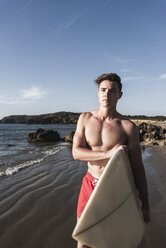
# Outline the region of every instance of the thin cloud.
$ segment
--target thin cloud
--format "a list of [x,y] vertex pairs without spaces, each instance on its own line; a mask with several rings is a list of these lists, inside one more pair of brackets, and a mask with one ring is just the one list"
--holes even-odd
[[128,76],[121,79],[124,81],[129,81],[141,79],[138,77]]
[[158,82],[160,80],[165,80],[166,78],[166,74],[162,74],[158,76],[152,78],[152,77],[147,78],[146,80],[149,81],[154,81]]
[[6,97],[2,96],[0,96],[0,104],[2,104],[6,103]]
[[122,80],[126,82],[130,81],[134,81],[139,80],[149,82],[149,81],[153,82],[155,82],[153,81],[158,82],[158,80],[165,80],[166,78],[166,74],[161,74],[160,76],[152,77],[147,75],[145,76],[130,76],[122,77]]
[[98,0],[93,0],[95,1],[91,1],[93,2],[88,5],[90,6],[87,6],[78,13],[72,18],[70,19],[66,22],[61,25],[60,26],[60,27],[55,30],[54,29],[55,34],[60,34],[60,33],[65,31],[70,28],[70,27],[74,25],[83,17],[87,16],[92,9],[93,11],[93,7],[100,1]]
[[161,74],[159,77],[159,79],[166,79],[166,74]]
[[133,58],[125,58],[118,56],[111,55],[108,53],[103,54],[105,55],[110,62],[116,62],[124,64],[136,62],[140,61],[140,60]]
[[122,77],[122,81],[129,82],[127,81],[132,81],[141,80],[142,81],[147,80],[147,78],[142,76],[125,76],[127,77]]
[[123,73],[126,73],[131,71],[131,69],[121,69],[122,74]]
[[140,61],[138,59],[130,58],[124,58],[115,56],[115,60],[117,60],[119,62],[124,63],[128,63]]
[[55,32],[58,34],[64,31],[65,31],[75,24],[79,19],[85,15],[84,13],[83,13],[79,15],[65,23]]
[[34,100],[28,101],[18,99],[20,98],[16,99],[10,99],[9,97],[3,100],[0,100],[0,104],[10,105],[25,104],[31,103],[35,101]]
[[7,95],[1,95],[0,98],[0,104],[11,105],[23,104],[27,104],[32,103],[38,100],[39,99],[44,98],[47,94],[48,93],[44,90],[42,90],[38,87],[34,86],[32,88],[28,89],[26,89],[20,90],[20,94],[19,96],[11,97]]
[[21,90],[22,96],[23,98],[28,99],[37,99],[45,97],[46,93],[46,91],[42,90],[39,89],[41,88],[34,86],[30,89],[25,90]]

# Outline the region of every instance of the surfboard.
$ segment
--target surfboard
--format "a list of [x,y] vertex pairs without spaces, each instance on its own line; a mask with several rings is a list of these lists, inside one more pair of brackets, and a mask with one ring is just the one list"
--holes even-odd
[[78,241],[82,242],[84,244],[93,248],[137,248],[143,237],[145,224],[144,221],[141,207],[141,203],[134,180],[130,163],[128,157],[123,149],[116,150],[116,152],[108,162],[85,208],[73,232],[72,237]]

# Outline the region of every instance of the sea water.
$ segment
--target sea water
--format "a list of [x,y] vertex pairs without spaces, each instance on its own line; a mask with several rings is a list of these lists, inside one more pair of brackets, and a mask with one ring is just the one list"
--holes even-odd
[[34,132],[39,128],[42,128],[46,130],[51,130],[58,131],[62,139],[67,136],[70,132],[75,130],[76,125],[72,124],[68,125],[61,125],[57,124],[51,125],[37,125],[15,124],[0,124],[0,176],[7,176],[17,172],[21,169],[32,165],[37,164],[44,160],[47,157],[52,155],[69,145],[65,142],[59,141],[61,142],[47,143],[29,143],[27,140],[28,134]]
[[[55,154],[59,151],[67,147],[69,145],[63,141],[51,143],[28,143],[27,138],[29,133],[34,132],[39,128],[42,128],[46,130],[51,130],[58,131],[62,139],[68,135],[71,131],[75,131],[77,125],[73,124],[68,125],[62,124],[45,125],[41,125],[11,124],[0,124],[0,177],[4,176],[8,176],[19,171],[20,170],[35,164],[40,164],[46,158]],[[152,154],[146,148],[142,155],[144,160]]]

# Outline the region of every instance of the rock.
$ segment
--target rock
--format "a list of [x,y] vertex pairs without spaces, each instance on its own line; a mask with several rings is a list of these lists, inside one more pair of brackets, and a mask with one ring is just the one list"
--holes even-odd
[[65,137],[65,142],[73,143],[73,139],[75,132],[76,131],[72,131],[70,134]]
[[166,146],[166,140],[164,141],[165,140],[161,140],[157,143],[159,143],[159,146]]
[[7,147],[11,147],[16,146],[15,144],[7,144]]
[[143,122],[139,126],[139,136],[140,142],[143,142],[144,144],[151,145],[161,145],[159,146],[165,145],[166,141],[166,129],[163,128],[158,126]]
[[153,142],[152,145],[155,146],[159,146],[159,143],[157,142]]
[[61,140],[60,137],[59,133],[57,131],[49,130],[45,130],[41,128],[39,128],[36,132],[32,133],[29,134],[27,140],[28,138],[28,142],[56,142],[60,140]]

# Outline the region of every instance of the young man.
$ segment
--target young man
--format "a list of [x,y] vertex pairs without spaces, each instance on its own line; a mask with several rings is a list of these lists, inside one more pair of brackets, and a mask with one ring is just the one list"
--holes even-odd
[[[147,184],[145,172],[142,160],[137,126],[132,122],[117,112],[116,107],[118,101],[122,95],[122,86],[120,77],[114,73],[110,73],[106,74],[103,74],[94,81],[98,84],[98,96],[100,105],[99,109],[89,112],[80,114],[73,142],[73,155],[74,159],[88,162],[88,170],[83,180],[83,181],[78,202],[77,215],[78,219],[79,219],[86,204],[95,186],[105,167],[115,150],[121,147],[128,150],[128,154],[131,164],[135,180],[142,202],[143,208],[142,207],[145,222],[148,223],[150,219],[148,196]],[[87,247],[78,242],[78,248]]]

